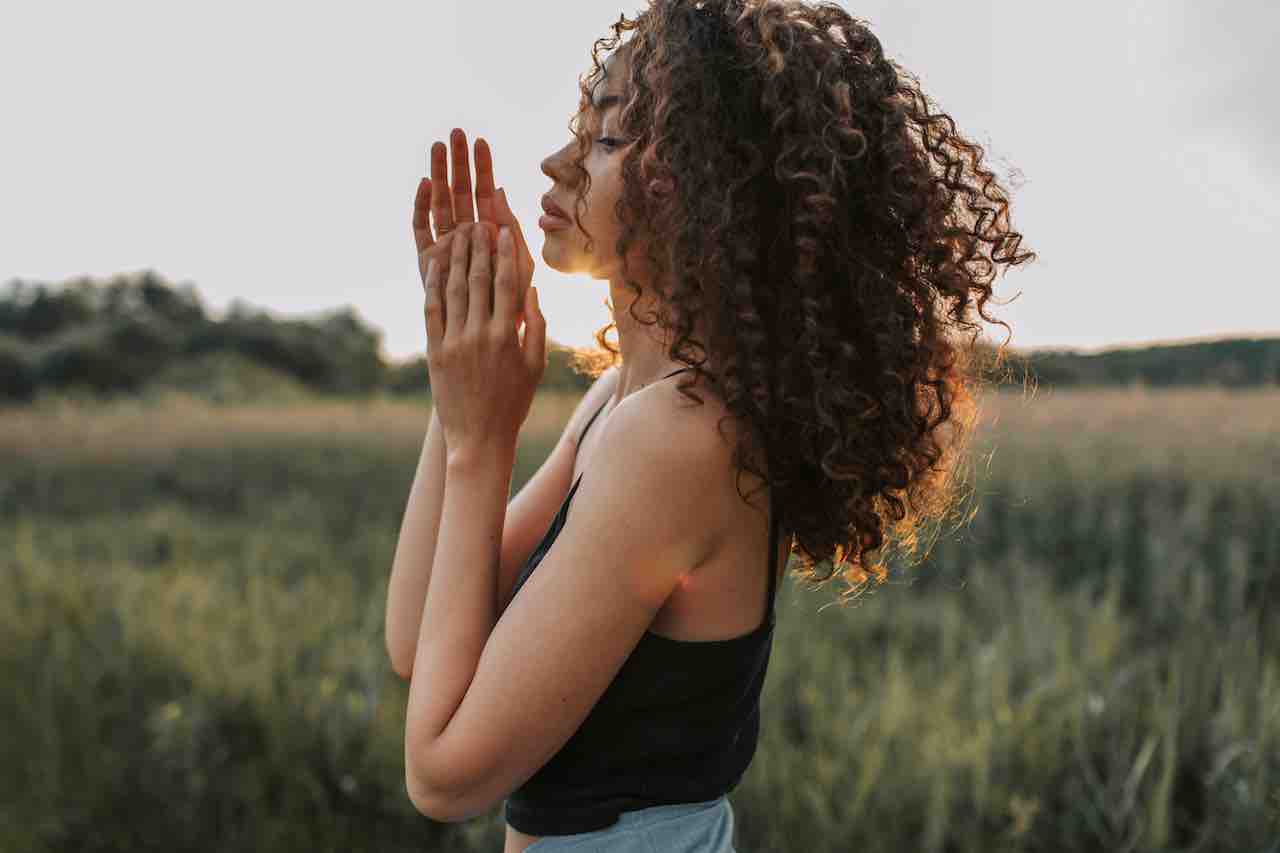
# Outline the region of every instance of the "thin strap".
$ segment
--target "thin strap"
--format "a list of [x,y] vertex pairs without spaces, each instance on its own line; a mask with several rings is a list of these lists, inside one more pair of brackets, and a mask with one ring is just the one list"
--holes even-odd
[[606,398],[605,403],[595,412],[582,431],[578,441],[578,445],[580,448],[582,440],[594,421],[607,405],[608,401]]
[[[583,429],[578,440],[578,446],[580,447],[583,439],[594,421],[608,404],[608,398],[605,401],[589,420]],[[685,367],[675,371],[662,378],[664,379],[686,370],[693,369],[689,367]]]
[[[586,433],[596,418],[608,404],[608,398],[605,403],[598,409],[583,429],[578,441],[579,446]],[[686,367],[675,371],[663,377],[664,379],[686,370],[693,369]]]

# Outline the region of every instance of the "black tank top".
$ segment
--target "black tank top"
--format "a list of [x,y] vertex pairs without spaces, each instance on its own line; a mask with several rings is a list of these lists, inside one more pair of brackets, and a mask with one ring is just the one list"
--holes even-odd
[[[759,702],[772,646],[774,623],[776,529],[770,492],[770,514],[768,603],[763,623],[749,633],[722,640],[682,641],[647,631],[575,733],[549,761],[504,801],[504,819],[517,830],[534,836],[561,835],[604,829],[617,821],[620,813],[656,805],[708,801],[735,789],[751,762],[757,745],[760,721]],[[582,478],[579,474],[540,544],[532,552],[515,584],[512,599],[539,564],[565,523],[568,506]],[[583,437],[604,406],[600,407],[582,431]]]

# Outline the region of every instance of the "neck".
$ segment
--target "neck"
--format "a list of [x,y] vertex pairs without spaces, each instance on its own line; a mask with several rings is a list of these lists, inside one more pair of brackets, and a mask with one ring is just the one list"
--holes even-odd
[[[668,353],[669,342],[657,325],[646,325],[639,323],[632,317],[632,313],[647,320],[657,313],[658,308],[650,290],[646,288],[639,297],[620,280],[610,279],[610,303],[614,308],[614,321],[617,327],[619,349],[622,361],[619,367],[619,378],[613,397],[615,405],[631,394],[662,379],[672,372],[685,366],[671,359]],[[634,300],[634,312],[627,310]]]

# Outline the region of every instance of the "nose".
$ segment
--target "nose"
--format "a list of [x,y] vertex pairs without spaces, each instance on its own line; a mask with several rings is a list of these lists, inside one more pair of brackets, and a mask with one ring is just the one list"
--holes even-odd
[[569,186],[567,165],[570,154],[576,150],[577,143],[576,139],[572,139],[558,150],[542,160],[540,166],[542,172],[555,183]]

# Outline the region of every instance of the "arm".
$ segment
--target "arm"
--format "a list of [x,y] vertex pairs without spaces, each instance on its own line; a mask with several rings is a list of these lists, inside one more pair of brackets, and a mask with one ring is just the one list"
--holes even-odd
[[602,427],[597,446],[611,464],[594,466],[582,484],[563,531],[521,593],[497,619],[492,604],[492,572],[484,570],[496,556],[494,537],[500,523],[504,465],[489,457],[468,467],[450,468],[437,570],[428,598],[406,712],[406,786],[418,811],[441,821],[462,820],[486,811],[521,784],[563,746],[605,690],[686,571],[705,552],[709,521],[701,485],[723,473],[725,453],[718,434],[687,418],[677,423],[623,402]]
[[417,639],[409,691],[409,718],[415,720],[410,728],[425,737],[434,737],[444,728],[473,677],[476,663],[498,617],[496,583],[502,527],[515,450],[496,445],[470,451],[449,451],[446,466],[446,485],[438,550],[439,566],[428,590],[423,609],[422,628]]
[[508,604],[516,580],[528,558],[544,536],[571,487],[579,437],[586,422],[617,388],[617,367],[610,367],[596,379],[579,400],[575,409],[563,428],[560,437],[552,451],[509,503],[504,523],[500,566],[498,576],[498,613],[502,612]]
[[[415,197],[412,226],[421,277],[425,288],[429,259],[436,258],[448,264],[455,225],[472,222],[489,223],[492,230],[503,224],[510,226],[519,247],[518,256],[521,305],[533,273],[533,262],[520,227],[503,192],[495,189],[492,157],[487,142],[477,138],[475,148],[476,173],[473,209],[471,173],[465,134],[458,128],[449,135],[453,177],[449,182],[445,146],[439,142],[432,145],[430,157],[432,177],[420,180]],[[447,448],[435,406],[404,514],[387,590],[385,643],[394,671],[406,680],[410,678],[442,514]],[[435,229],[449,232],[435,240],[430,221],[435,221]]]
[[437,540],[444,499],[446,448],[443,430],[433,406],[430,423],[403,517],[388,586],[385,618],[386,646],[394,671],[407,680],[411,671]]
[[[405,680],[410,679],[438,537],[444,499],[446,452],[443,431],[434,412],[403,518],[389,582],[386,610],[386,646],[394,671]],[[570,487],[579,434],[585,422],[616,388],[617,368],[611,367],[584,393],[551,454],[509,503],[505,515],[496,593],[499,613],[505,608],[516,579],[527,558],[544,535]]]

